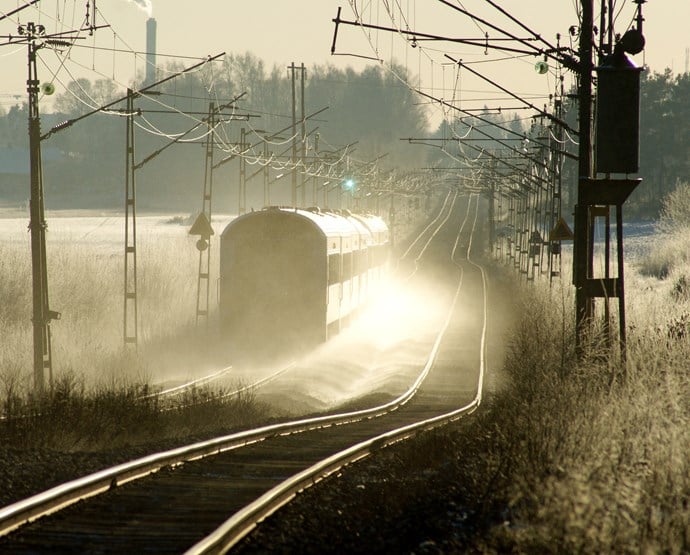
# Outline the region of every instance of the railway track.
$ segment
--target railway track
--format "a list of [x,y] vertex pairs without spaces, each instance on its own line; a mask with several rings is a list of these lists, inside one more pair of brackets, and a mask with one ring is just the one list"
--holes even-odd
[[295,367],[297,363],[293,360],[286,364],[269,370],[267,374],[242,385],[232,387],[228,391],[224,391],[207,399],[203,399],[190,402],[184,396],[200,387],[204,387],[221,380],[231,377],[232,366],[220,370],[182,384],[146,395],[140,399],[156,398],[160,401],[160,411],[176,410],[227,399],[238,396],[246,392],[254,391],[276,380],[284,374]]
[[[485,310],[475,307],[470,312],[478,312],[484,325],[468,325],[468,318],[450,310],[433,344],[424,368],[406,392],[397,399],[378,407],[263,427],[151,456],[83,478],[0,510],[0,550],[15,553],[39,553],[49,545],[51,552],[181,552],[220,526],[233,511],[252,512],[251,517],[243,517],[241,528],[246,531],[275,506],[265,505],[261,513],[244,508],[263,494],[283,504],[304,483],[295,479],[285,482],[291,476],[301,472],[301,479],[314,482],[323,474],[370,451],[424,427],[434,426],[475,409],[481,400],[481,384],[483,372],[483,331],[485,326]],[[419,280],[432,279],[440,274],[458,274],[457,287],[450,291],[437,291],[455,304],[461,296],[469,304],[478,302],[476,295],[462,292],[473,263],[457,257],[466,243],[469,254],[476,213],[472,220],[469,202],[463,214],[456,195],[447,216],[425,231],[431,238],[423,242],[424,262]],[[477,354],[466,359],[467,371],[459,372],[452,360],[457,357],[446,346],[439,355],[444,335],[450,328],[453,334],[470,334],[460,343],[479,347]],[[29,525],[25,523],[101,492],[107,492]],[[475,269],[473,279],[483,283],[483,274]],[[333,454],[342,451],[350,453],[343,459],[342,452],[334,461]],[[216,549],[217,539],[212,539],[210,550]],[[459,234],[455,224],[464,221]],[[282,488],[279,501],[276,488]]]

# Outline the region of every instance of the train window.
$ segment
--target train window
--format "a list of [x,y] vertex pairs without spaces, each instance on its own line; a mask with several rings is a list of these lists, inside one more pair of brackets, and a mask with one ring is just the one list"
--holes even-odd
[[363,249],[363,250],[356,251],[355,256],[355,273],[356,275],[364,273],[368,269],[367,258],[367,250]]
[[347,280],[351,278],[353,274],[352,273],[353,267],[352,252],[348,252],[343,254],[342,261],[342,279]]
[[328,256],[328,284],[331,285],[341,282],[341,256],[339,253],[335,253]]
[[369,267],[372,268],[378,266],[379,248],[381,247],[378,245],[372,245],[369,250],[369,257],[368,255]]

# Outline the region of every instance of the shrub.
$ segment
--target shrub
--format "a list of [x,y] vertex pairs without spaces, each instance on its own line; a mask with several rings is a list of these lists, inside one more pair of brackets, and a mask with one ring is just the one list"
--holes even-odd
[[[589,356],[580,361],[568,356],[564,367],[562,356],[554,349],[542,347],[560,343],[561,328],[550,317],[552,301],[547,295],[536,296],[527,291],[520,331],[516,332],[506,364],[513,385],[507,396],[500,397],[493,413],[494,426],[502,432],[492,450],[504,463],[486,462],[509,470],[502,487],[492,493],[506,501],[505,524],[492,528],[485,542],[498,552],[684,552],[690,540],[690,475],[687,462],[690,458],[690,383],[686,363],[690,348],[685,338],[688,330],[687,313],[671,320],[666,330],[654,320],[635,321],[629,333],[626,379],[610,383],[608,377],[612,369],[621,376],[623,370],[612,357]],[[630,304],[641,299],[628,287]]]
[[684,266],[690,262],[690,184],[683,182],[677,184],[676,189],[667,195],[662,202],[662,212],[658,226],[659,236],[652,239],[652,245],[645,255],[639,262],[639,268],[642,274],[665,279],[677,268]]
[[675,189],[666,195],[662,202],[662,207],[660,217],[659,227],[662,232],[671,233],[681,229],[686,229],[690,228],[690,183],[678,181],[676,185]]

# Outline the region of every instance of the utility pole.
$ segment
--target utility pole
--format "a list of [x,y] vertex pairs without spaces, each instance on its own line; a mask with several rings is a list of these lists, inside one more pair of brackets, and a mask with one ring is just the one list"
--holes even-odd
[[[312,179],[313,183],[312,196],[312,201],[314,206],[318,206],[318,177],[317,172],[314,172]],[[314,160],[318,160],[319,156],[319,144],[320,134],[315,132],[314,147]]]
[[[496,232],[495,225],[496,221],[495,208],[495,197],[496,193],[495,186],[495,182],[492,178],[489,182],[488,199],[489,236],[489,252],[492,252],[496,241]],[[491,169],[495,168],[496,163],[493,159],[491,162]]]
[[585,327],[592,316],[593,308],[593,300],[585,292],[585,282],[592,273],[593,262],[590,257],[590,243],[593,239],[590,233],[589,207],[581,202],[585,193],[584,189],[586,181],[592,177],[592,142],[591,135],[593,50],[594,0],[583,0],[581,4],[582,20],[580,25],[579,50],[580,65],[578,95],[579,103],[579,131],[578,202],[575,206],[574,231],[574,279],[576,302],[576,349],[581,352]]
[[240,150],[239,164],[238,207],[238,215],[246,214],[246,159],[244,155],[245,151],[251,146],[246,143],[246,135],[245,128],[241,128],[240,133],[240,142],[239,146]]
[[137,93],[128,88],[126,103],[125,198],[125,246],[124,269],[124,301],[123,324],[123,336],[125,345],[132,344],[136,347],[138,342],[137,256],[136,247],[136,189],[135,174],[136,166],[135,162],[134,99]]
[[300,67],[301,73],[300,77],[301,87],[300,97],[301,109],[301,153],[302,175],[301,179],[302,195],[302,207],[306,207],[306,173],[304,169],[305,168],[306,148],[306,142],[307,136],[306,132],[305,105],[305,78],[306,68],[302,62]]
[[[626,361],[626,337],[622,207],[628,197],[640,183],[641,179],[612,178],[610,174],[630,174],[639,172],[639,77],[641,69],[628,58],[626,53],[637,54],[643,50],[645,42],[642,32],[642,5],[647,0],[634,0],[638,5],[637,28],[629,29],[618,41],[612,53],[602,59],[597,68],[597,145],[596,169],[592,163],[591,112],[592,106],[593,0],[582,2],[582,22],[580,32],[580,132],[578,196],[575,214],[574,282],[576,289],[576,349],[581,355],[587,328],[593,316],[595,298],[604,298],[604,306],[606,341],[610,342],[609,316],[609,299],[618,297],[619,309],[619,340],[622,362]],[[594,277],[594,224],[596,218],[605,218],[605,261],[604,276]],[[610,275],[610,206],[616,206],[617,256],[618,272],[616,278]],[[597,174],[605,175],[597,179]]]
[[[296,80],[295,73],[297,70],[301,71],[301,114],[300,139],[301,143],[300,152],[300,157],[302,168],[304,166],[306,143],[306,124],[304,94],[304,81],[306,68],[303,63],[298,68],[293,61],[288,68],[291,74],[292,96],[292,148],[291,161],[292,165],[291,180],[291,199],[293,208],[297,208],[297,168],[298,164],[297,133],[297,101]],[[302,205],[306,204],[305,183],[305,178],[303,174],[301,183],[302,189]]]
[[27,85],[29,120],[28,124],[30,157],[30,225],[32,264],[33,339],[33,352],[34,384],[35,389],[39,394],[44,390],[45,372],[47,370],[52,385],[52,356],[50,330],[50,320],[59,319],[59,313],[49,310],[45,233],[47,226],[45,219],[42,175],[40,118],[38,98],[39,90],[39,80],[37,76],[36,53],[43,45],[36,42],[45,38],[45,27],[30,22],[25,26],[19,26],[19,34],[25,36],[28,42],[28,74]]
[[196,245],[199,252],[196,310],[196,325],[199,325],[200,318],[204,318],[206,326],[208,329],[210,306],[210,262],[211,254],[210,241],[213,230],[211,225],[212,215],[213,175],[215,141],[216,109],[214,102],[210,102],[207,120],[208,132],[204,147],[205,152],[204,159],[204,181],[201,217],[205,218],[198,221],[200,225],[194,231],[201,235]]
[[296,209],[297,201],[297,173],[296,164],[297,154],[296,131],[296,95],[295,72],[296,67],[293,61],[288,69],[291,70],[292,96],[292,148],[291,161],[292,165],[291,180],[291,197],[292,207]]
[[263,155],[265,163],[263,170],[263,175],[264,207],[268,207],[270,204],[270,193],[269,174],[270,170],[268,145],[268,141],[264,139],[263,148]]
[[[561,147],[563,140],[564,131],[562,126],[554,126],[555,135],[551,140],[552,146],[551,150],[552,154],[550,171],[551,205],[549,212],[549,218],[548,229],[552,231],[556,229],[557,222],[561,226],[562,186],[562,157]],[[549,240],[548,269],[550,282],[561,274],[561,234],[555,233],[551,236],[552,232],[549,232],[548,242]],[[555,100],[555,113],[558,118],[562,117],[562,101],[560,97]],[[563,86],[561,82],[561,90]]]

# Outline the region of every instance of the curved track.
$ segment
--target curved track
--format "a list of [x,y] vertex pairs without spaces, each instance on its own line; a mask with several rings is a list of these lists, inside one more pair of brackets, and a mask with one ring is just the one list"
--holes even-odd
[[[464,238],[465,244],[460,242],[467,219],[457,236],[450,258],[460,271],[458,283],[445,324],[436,341],[430,361],[436,361],[439,347],[452,321],[462,287],[466,263],[478,270],[481,281],[481,317],[478,370],[474,397],[467,403],[451,410],[426,417],[419,406],[424,404],[431,414],[443,409],[446,402],[439,402],[439,391],[426,383],[421,393],[413,402],[418,404],[414,411],[420,420],[389,429],[380,434],[350,446],[322,460],[285,480],[233,515],[212,533],[185,552],[189,555],[194,554],[223,553],[235,545],[248,534],[264,519],[305,489],[314,485],[322,479],[339,471],[344,467],[365,457],[376,450],[412,437],[419,432],[447,424],[472,413],[478,408],[482,400],[485,369],[485,360],[488,302],[485,270],[470,259],[474,230],[476,226],[477,211],[475,206],[474,219],[469,236]],[[451,382],[445,377],[435,385],[442,384],[444,389]],[[391,418],[385,422],[390,425]]]
[[[39,515],[34,509],[50,497],[52,505],[41,510],[54,510],[78,497],[109,489],[107,494],[63,511],[58,515],[24,527],[0,541],[0,550],[14,553],[35,552],[42,546],[51,545],[56,552],[120,552],[125,551],[178,552],[187,548],[222,523],[228,514],[243,507],[297,471],[321,462],[336,452],[397,429],[439,417],[445,418],[459,406],[480,403],[483,353],[482,325],[476,326],[457,310],[450,312],[432,348],[425,368],[405,394],[380,407],[270,426],[153,456],[108,470],[56,489],[73,490],[63,498],[55,490],[0,510],[0,530],[7,530]],[[464,297],[467,303],[476,302],[476,291],[461,295],[461,285],[467,282],[467,269],[474,269],[478,283],[485,278],[469,260],[459,260],[460,245],[467,244],[468,254],[472,238],[471,225],[467,225],[470,205],[464,211],[454,197],[449,214],[417,256],[422,261],[419,279],[426,281],[448,300]],[[467,369],[460,372],[453,361],[458,355],[440,347],[445,329],[453,335],[452,346],[478,351],[466,358]],[[448,282],[449,274],[458,274],[457,264],[461,266],[457,288],[451,291],[441,285]],[[127,480],[156,471],[162,464],[165,469],[148,478],[122,486]],[[225,453],[191,464],[180,463],[218,452]],[[458,235],[457,224],[464,218],[465,223]],[[479,310],[479,318],[485,320],[485,311]],[[345,427],[337,424],[359,422]]]

